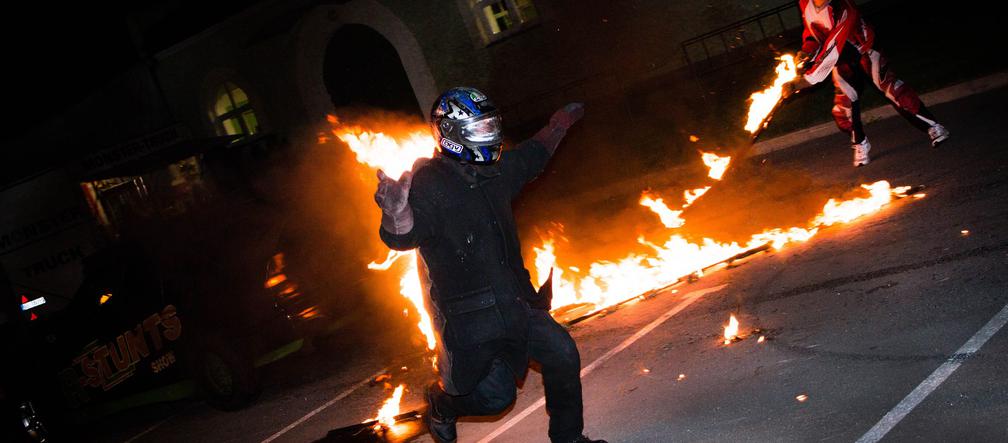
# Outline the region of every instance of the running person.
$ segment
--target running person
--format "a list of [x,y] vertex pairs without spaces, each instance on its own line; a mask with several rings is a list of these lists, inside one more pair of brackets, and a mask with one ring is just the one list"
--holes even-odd
[[885,56],[873,47],[875,38],[874,30],[862,17],[852,0],[798,0],[804,24],[802,49],[798,55],[798,61],[802,66],[804,73],[791,84],[791,90],[785,94],[822,82],[831,73],[835,89],[834,106],[831,112],[839,129],[851,135],[852,147],[854,151],[854,167],[869,164],[869,153],[871,146],[864,132],[861,119],[860,98],[866,81],[870,81],[891,103],[898,112],[917,128],[928,133],[933,147],[949,139],[949,133],[934,117],[915,92],[889,69]]

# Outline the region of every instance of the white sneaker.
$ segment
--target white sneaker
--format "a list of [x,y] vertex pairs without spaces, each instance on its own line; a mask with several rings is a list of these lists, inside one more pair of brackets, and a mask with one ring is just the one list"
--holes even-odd
[[937,147],[941,143],[945,141],[949,138],[950,134],[948,130],[941,125],[936,123],[928,129],[928,133],[930,137],[932,146]]
[[870,162],[869,153],[871,146],[867,138],[866,137],[862,143],[854,143],[851,148],[854,150],[853,163],[855,167],[866,165]]

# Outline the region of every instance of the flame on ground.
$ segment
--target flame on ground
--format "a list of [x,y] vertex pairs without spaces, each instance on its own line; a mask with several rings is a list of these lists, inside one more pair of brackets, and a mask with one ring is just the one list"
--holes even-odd
[[639,202],[642,206],[647,207],[657,214],[665,227],[670,228],[677,228],[685,225],[685,220],[680,217],[682,210],[671,210],[664,202],[662,198],[653,197],[646,192],[641,195]]
[[708,176],[715,180],[720,180],[730,164],[731,158],[730,156],[719,156],[713,153],[701,152],[703,162],[709,169]]
[[[673,210],[669,208],[662,198],[653,196],[647,191],[641,193],[639,204],[648,208],[658,215],[664,226],[668,228],[678,228],[684,225],[685,221],[681,216],[683,210]],[[731,161],[731,156],[722,157],[712,153],[701,152],[703,162],[709,168],[708,176],[715,180],[720,180]],[[684,204],[680,207],[685,210],[709,190],[711,186],[683,191]]]
[[379,410],[377,416],[374,420],[385,427],[390,428],[395,425],[396,421],[395,418],[400,412],[400,403],[405,387],[405,385],[400,384],[394,391],[391,397],[386,400]]
[[711,186],[707,186],[702,188],[698,188],[691,191],[689,190],[684,191],[684,198],[685,202],[683,208],[690,206],[694,201],[703,195],[709,190],[711,189]]
[[744,128],[751,133],[755,133],[762,126],[766,123],[767,118],[782,98],[783,85],[793,80],[797,77],[797,71],[793,55],[787,54],[782,56],[778,59],[781,61],[775,69],[777,76],[772,85],[762,91],[753,93],[750,98],[751,102],[747,117],[747,120]]
[[739,327],[739,323],[736,317],[732,314],[730,315],[729,324],[725,326],[724,331],[724,344],[730,344],[738,335]]
[[[886,180],[862,186],[868,195],[844,200],[829,199],[821,213],[812,219],[807,227],[776,228],[755,234],[745,243],[720,243],[707,237],[698,243],[693,243],[678,234],[671,235],[662,243],[655,243],[639,237],[638,242],[651,248],[651,254],[631,254],[613,261],[597,261],[589,266],[587,275],[572,278],[567,276],[579,274],[569,268],[565,269],[557,263],[551,239],[545,240],[544,248],[534,248],[537,275],[543,280],[552,267],[554,271],[553,288],[554,309],[573,303],[589,304],[594,312],[624,301],[646,292],[669,285],[686,276],[700,272],[704,269],[746,251],[766,245],[778,250],[791,243],[806,242],[817,234],[822,227],[849,222],[868,214],[878,211],[894,198],[906,196],[907,187],[892,188]],[[542,256],[540,251],[550,251],[550,256]]]

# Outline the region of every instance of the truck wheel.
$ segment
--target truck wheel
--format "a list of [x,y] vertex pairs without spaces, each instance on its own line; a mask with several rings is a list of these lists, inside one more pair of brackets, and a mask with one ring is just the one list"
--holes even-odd
[[212,338],[201,343],[199,353],[195,362],[196,377],[201,391],[207,402],[215,408],[228,411],[240,409],[249,405],[255,400],[261,390],[252,361],[234,349],[234,345],[229,345],[217,338]]

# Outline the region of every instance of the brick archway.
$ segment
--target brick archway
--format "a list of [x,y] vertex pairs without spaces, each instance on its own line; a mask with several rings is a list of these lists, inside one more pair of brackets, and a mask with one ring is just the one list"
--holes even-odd
[[300,94],[307,114],[313,118],[319,118],[332,111],[333,105],[323,79],[323,69],[327,48],[334,34],[342,27],[349,24],[364,25],[378,32],[395,47],[421,110],[426,110],[437,96],[437,87],[418,42],[412,33],[398,17],[375,0],[353,0],[344,4],[320,6],[307,13],[298,30],[297,40],[296,77]]

